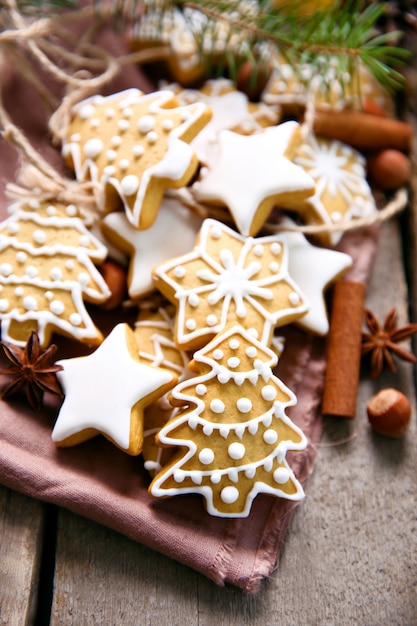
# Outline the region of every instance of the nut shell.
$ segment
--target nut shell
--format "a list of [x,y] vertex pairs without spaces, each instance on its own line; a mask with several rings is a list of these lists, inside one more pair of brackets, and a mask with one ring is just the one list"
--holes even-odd
[[405,395],[401,392],[392,388],[386,388],[377,393],[368,403],[367,408],[368,420],[373,429],[380,434],[393,438],[398,438],[403,437],[407,430],[411,419],[411,404]]

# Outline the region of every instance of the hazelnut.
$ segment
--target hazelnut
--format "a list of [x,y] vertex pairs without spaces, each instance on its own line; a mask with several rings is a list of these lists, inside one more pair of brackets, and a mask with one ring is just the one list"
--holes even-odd
[[111,292],[111,295],[108,300],[104,302],[101,306],[104,310],[112,310],[121,304],[126,297],[127,291],[127,274],[125,268],[111,260],[106,260],[99,268]]
[[368,156],[367,161],[367,171],[369,180],[372,185],[383,191],[389,191],[397,189],[410,182],[412,174],[411,160],[404,154],[398,150],[392,149],[385,149]]
[[402,437],[405,433],[409,425],[411,417],[411,404],[405,395],[396,389],[390,388],[386,388],[378,392],[369,402],[367,406],[367,411],[369,423],[375,431],[388,437],[397,438]]

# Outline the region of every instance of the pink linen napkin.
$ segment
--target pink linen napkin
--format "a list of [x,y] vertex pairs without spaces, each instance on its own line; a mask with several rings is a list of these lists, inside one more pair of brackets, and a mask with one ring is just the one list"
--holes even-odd
[[[150,481],[141,458],[127,456],[101,436],[73,448],[57,449],[50,438],[59,405],[57,399],[46,396],[45,408],[37,414],[18,398],[0,402],[0,483],[35,498],[61,506],[112,528],[201,572],[219,585],[230,583],[250,592],[257,592],[263,578],[269,576],[276,567],[280,548],[295,506],[292,502],[263,495],[257,497],[248,518],[235,520],[212,517],[205,512],[202,498],[195,496],[182,496],[157,501],[148,495],[147,488]],[[310,443],[306,451],[290,454],[289,463],[304,486],[313,468],[321,429],[320,405],[325,368],[325,341],[292,327],[285,329],[286,348],[275,374],[298,396],[298,404],[287,411],[290,418],[303,429]],[[45,115],[40,101],[34,90],[12,72],[3,83],[3,95],[6,106],[15,123],[22,127],[36,148],[53,163],[63,171],[60,155],[51,145],[46,128]],[[345,236],[341,248],[355,257],[353,278],[366,281],[371,266],[376,245],[376,236],[374,232]],[[15,150],[0,140],[0,218],[5,219],[7,203],[4,194],[5,183],[14,181],[18,160]],[[107,91],[118,90],[133,86],[149,90],[150,86],[137,68],[129,68]],[[60,359],[86,352],[86,348],[56,337]],[[97,324],[106,334],[116,321],[122,321],[121,311],[110,314],[97,311]],[[108,34],[108,48],[119,48],[114,35]],[[0,390],[6,380],[0,376]]]

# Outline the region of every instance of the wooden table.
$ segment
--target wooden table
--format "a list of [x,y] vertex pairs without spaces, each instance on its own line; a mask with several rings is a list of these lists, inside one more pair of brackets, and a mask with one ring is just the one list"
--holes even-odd
[[[326,419],[317,462],[307,486],[307,496],[294,515],[277,570],[256,596],[247,596],[235,588],[219,588],[203,576],[114,532],[64,510],[33,500],[0,486],[0,623],[12,626],[57,624],[74,625],[197,625],[201,626],[252,625],[308,626],[313,625],[412,626],[417,624],[417,448],[416,406],[412,365],[401,361],[396,375],[385,374],[374,383],[363,373],[357,401],[357,417],[353,421]],[[411,210],[411,219],[401,218],[408,234],[402,243],[399,223],[395,220],[383,225],[377,257],[367,295],[367,304],[381,317],[393,304],[398,307],[402,321],[406,320],[409,302],[416,302],[414,270],[408,274],[410,291],[409,297],[402,252],[405,248],[414,259],[415,215]],[[367,424],[365,405],[377,388],[394,386],[403,390],[412,402],[414,409],[412,426],[404,440],[390,440],[372,432]]]

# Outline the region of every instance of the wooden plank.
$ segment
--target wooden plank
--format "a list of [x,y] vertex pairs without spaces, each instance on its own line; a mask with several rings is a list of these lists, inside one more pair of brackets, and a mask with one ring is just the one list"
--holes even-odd
[[42,541],[44,524],[44,505],[37,501],[0,486],[0,623],[12,626],[20,626],[34,624],[37,612]]
[[[357,418],[353,421],[327,419],[324,425],[324,434],[317,463],[307,488],[307,497],[294,516],[277,571],[256,596],[250,597],[235,589],[220,589],[203,576],[167,558],[97,525],[64,511],[60,512],[54,596],[51,624],[138,624],[220,626],[287,624],[395,624],[399,626],[415,623],[417,600],[416,592],[417,546],[415,493],[417,470],[417,443],[415,413],[411,429],[404,440],[390,440],[374,434],[366,423],[365,406],[370,397],[382,386],[395,386],[403,390],[416,407],[411,364],[400,363],[396,375],[385,374],[377,381],[372,383],[364,370],[357,401]],[[408,298],[402,263],[401,242],[396,222],[383,225],[379,250],[366,302],[380,317],[393,305],[397,305],[402,320],[406,319]]]

